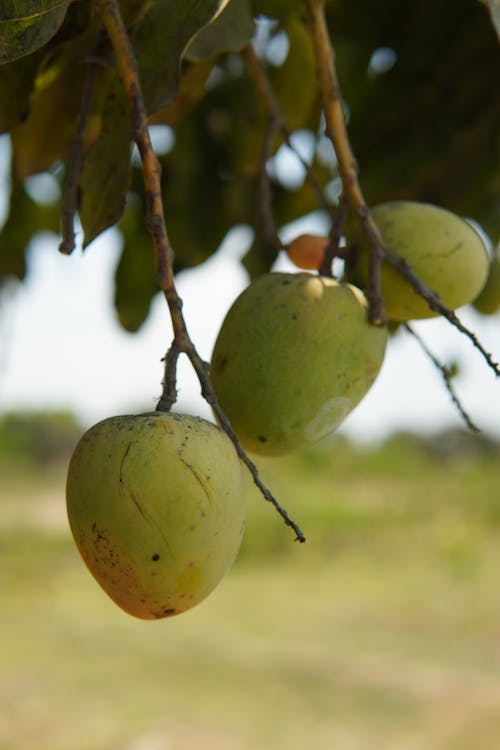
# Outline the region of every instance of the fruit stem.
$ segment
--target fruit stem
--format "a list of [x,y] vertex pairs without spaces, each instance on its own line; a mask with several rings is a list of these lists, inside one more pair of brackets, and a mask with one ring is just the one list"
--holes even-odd
[[287,525],[293,529],[299,542],[304,542],[305,538],[299,527],[289,517],[287,513],[261,481],[256,467],[246,454],[220,406],[210,381],[208,366],[199,355],[189,335],[182,311],[182,301],[177,292],[174,279],[173,264],[174,253],[169,241],[165,221],[161,185],[161,168],[153,148],[149,134],[147,116],[141,89],[134,51],[121,16],[117,0],[94,0],[96,8],[111,40],[119,73],[129,102],[134,136],[140,154],[148,207],[148,228],[152,236],[156,257],[158,283],[167,301],[174,333],[173,343],[165,358],[165,376],[162,396],[157,407],[170,409],[177,397],[175,375],[177,359],[181,352],[187,355],[198,377],[203,397],[212,407],[222,427],[231,440],[238,455],[248,468],[256,485],[266,499],[272,503]]
[[343,257],[343,253],[340,248],[340,242],[342,235],[346,216],[348,208],[348,204],[343,192],[339,197],[337,210],[332,222],[328,245],[326,246],[323,258],[318,270],[320,275],[333,277],[332,267],[333,261],[335,257]]
[[375,325],[385,325],[386,318],[380,283],[381,266],[383,258],[383,246],[381,236],[377,226],[371,216],[360,186],[358,175],[358,166],[350,145],[342,103],[342,95],[335,64],[335,52],[329,36],[324,7],[324,0],[304,0],[314,48],[323,109],[326,125],[326,134],[332,143],[336,155],[344,196],[369,239],[371,248],[368,286],[366,292],[369,303],[369,321]]

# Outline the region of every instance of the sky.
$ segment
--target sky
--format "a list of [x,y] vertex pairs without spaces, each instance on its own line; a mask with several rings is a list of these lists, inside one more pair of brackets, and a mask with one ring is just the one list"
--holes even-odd
[[[113,309],[113,277],[121,246],[118,231],[109,230],[84,251],[66,257],[57,252],[58,237],[44,234],[31,243],[28,254],[28,274],[26,280],[4,293],[0,301],[0,414],[16,409],[69,409],[87,426],[110,415],[154,409],[161,392],[163,365],[161,361],[171,342],[172,330],[164,297],[157,295],[145,325],[134,335],[120,328]],[[361,442],[380,439],[397,430],[426,433],[463,425],[437,370],[410,335],[402,331],[390,340],[381,373],[367,396],[348,417],[339,431]],[[231,303],[249,281],[240,261],[251,241],[250,229],[241,226],[233,230],[219,249],[205,264],[177,275],[177,288],[184,301],[184,312],[190,334],[200,354],[208,361],[219,327]],[[440,318],[414,323],[414,327],[440,361],[458,363],[461,371],[454,383],[465,410],[482,430],[500,436],[500,382],[466,338]],[[181,356],[178,373],[179,398],[175,409],[211,418],[211,411],[200,395],[198,382],[187,359]],[[500,359],[500,314],[488,318],[479,315],[470,307],[458,311],[462,321],[474,331],[488,351]],[[301,231],[319,229],[314,216],[301,224]],[[274,270],[289,270],[293,268],[283,256],[279,258]],[[289,227],[289,239],[298,227]]]

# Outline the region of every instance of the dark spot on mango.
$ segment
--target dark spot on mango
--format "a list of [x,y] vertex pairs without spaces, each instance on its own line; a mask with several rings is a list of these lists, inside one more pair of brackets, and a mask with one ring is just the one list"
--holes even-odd
[[156,562],[157,561],[160,559],[160,555],[158,553],[154,553],[156,554],[153,554],[151,559]]
[[222,372],[226,366],[228,362],[228,359],[226,355],[221,355],[217,357],[216,358],[213,364],[214,368],[217,372]]

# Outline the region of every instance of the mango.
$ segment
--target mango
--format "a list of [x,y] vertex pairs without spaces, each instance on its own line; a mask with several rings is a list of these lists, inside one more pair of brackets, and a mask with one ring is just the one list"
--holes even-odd
[[[427,287],[438,295],[445,306],[453,310],[469,303],[478,296],[486,281],[489,267],[489,260],[485,242],[473,226],[457,215],[443,208],[425,203],[406,201],[391,201],[371,208],[371,214],[380,231],[385,245],[395,254],[409,263],[414,273]],[[439,314],[432,310],[424,299],[415,292],[408,281],[394,268],[386,262],[382,266],[381,279],[381,289],[388,319],[399,321],[434,317]],[[365,287],[368,277],[369,242],[357,222],[350,222],[346,229],[348,245],[354,243],[358,248],[359,256],[353,277]]]
[[80,554],[95,579],[116,604],[128,613],[141,619],[158,619],[182,613],[202,601],[217,585],[233,563],[241,542],[246,516],[245,480],[243,467],[231,441],[221,429],[205,420],[187,415],[154,412],[145,414],[116,416],[101,421],[86,432],[76,447],[69,465],[66,492],[69,524]]
[[213,350],[210,373],[213,386],[221,406],[244,447],[250,452],[269,456],[289,453],[313,445],[335,430],[365,395],[377,377],[384,358],[387,339],[387,329],[373,326],[367,321],[368,304],[362,292],[353,286],[308,273],[269,273],[258,278],[248,286],[232,305],[223,322]]

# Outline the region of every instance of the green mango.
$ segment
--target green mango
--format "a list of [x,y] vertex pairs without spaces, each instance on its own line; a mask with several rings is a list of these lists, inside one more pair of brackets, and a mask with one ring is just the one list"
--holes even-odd
[[226,316],[215,343],[211,364],[211,380],[220,404],[245,448],[252,452],[265,455],[281,455],[313,445],[336,429],[368,391],[376,378],[383,362],[387,338],[387,328],[370,325],[367,319],[368,303],[360,289],[331,279],[306,273],[270,273],[257,278],[236,300]]
[[146,414],[110,417],[93,426],[82,437],[71,458],[67,479],[67,509],[70,527],[80,554],[93,576],[115,603],[128,613],[142,619],[157,619],[181,613],[202,601],[216,586],[233,563],[241,542],[246,516],[245,479],[243,466],[231,441],[220,428],[200,418],[180,414],[155,412]]
[[500,256],[495,256],[492,261],[486,283],[479,295],[473,301],[473,307],[479,312],[485,315],[491,315],[500,310]]
[[[486,282],[489,266],[488,252],[481,236],[472,225],[450,211],[430,204],[407,201],[393,201],[378,205],[371,210],[371,214],[381,233],[384,244],[396,255],[409,263],[414,273],[427,287],[438,295],[445,306],[453,310],[471,302],[479,293]],[[430,308],[425,300],[416,293],[400,272],[385,262],[381,272],[381,289],[388,318],[395,321],[404,321],[434,317],[439,314]],[[370,245],[358,222],[351,221],[346,229],[347,241],[358,248],[358,262],[354,270],[354,276],[364,287],[367,282]]]

